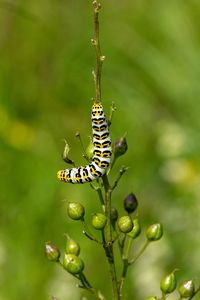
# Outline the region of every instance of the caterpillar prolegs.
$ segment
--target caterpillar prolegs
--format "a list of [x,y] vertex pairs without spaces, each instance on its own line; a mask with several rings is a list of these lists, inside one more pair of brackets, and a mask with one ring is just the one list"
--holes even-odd
[[65,182],[74,184],[77,183],[81,183],[90,182],[104,175],[110,163],[111,155],[112,154],[111,143],[108,126],[103,109],[102,103],[94,103],[92,107],[92,111],[91,118],[92,122],[93,146],[93,156],[91,162],[87,165],[83,167],[76,168],[72,168],[58,171],[57,175],[58,179]]

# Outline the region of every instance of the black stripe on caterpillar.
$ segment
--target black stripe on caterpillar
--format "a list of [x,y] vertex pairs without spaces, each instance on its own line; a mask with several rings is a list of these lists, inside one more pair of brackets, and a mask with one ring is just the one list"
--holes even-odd
[[76,168],[72,168],[58,171],[57,174],[58,179],[65,182],[74,184],[77,183],[81,183],[90,182],[104,175],[110,163],[112,151],[111,146],[111,142],[108,125],[104,114],[103,107],[101,103],[95,103],[92,107],[92,111],[91,118],[92,122],[93,148],[93,156],[91,162],[87,165],[83,167]]

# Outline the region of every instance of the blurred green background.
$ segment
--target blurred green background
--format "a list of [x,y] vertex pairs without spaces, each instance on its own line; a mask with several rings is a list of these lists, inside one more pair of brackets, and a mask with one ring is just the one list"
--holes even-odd
[[[94,50],[89,43],[93,33],[91,1],[59,1],[17,0],[7,2],[0,1],[0,199],[0,300],[39,299],[51,299],[52,294],[61,299],[80,299],[80,291],[76,288],[74,279],[56,265],[46,261],[43,250],[45,241],[52,241],[63,250],[65,243],[63,233],[68,233],[82,245],[81,253],[86,265],[85,270],[89,280],[111,299],[107,274],[108,269],[101,249],[82,235],[80,224],[69,220],[66,216],[66,205],[64,199],[82,202],[86,208],[86,218],[90,221],[92,212],[101,210],[96,193],[86,185],[66,185],[58,182],[55,173],[65,166],[61,158],[65,137],[71,145],[71,157],[79,164],[83,164],[81,147],[74,134],[79,131],[86,146],[89,141],[91,99],[94,95],[93,79],[91,73],[95,64]],[[181,270],[176,274],[180,280],[200,279],[200,221],[200,132],[200,0],[168,0],[102,1],[103,8],[100,17],[102,53],[107,57],[103,69],[102,92],[104,105],[107,113],[113,100],[117,108],[111,129],[113,141],[127,132],[129,151],[117,163],[111,175],[113,181],[121,165],[130,166],[113,195],[113,203],[123,215],[123,198],[131,191],[140,199],[138,213],[144,230],[150,223],[162,222],[165,230],[163,239],[151,246],[130,272],[126,288],[126,299],[141,299],[150,294],[159,294],[159,280],[177,267]],[[136,244],[140,245],[144,239],[144,232]]]

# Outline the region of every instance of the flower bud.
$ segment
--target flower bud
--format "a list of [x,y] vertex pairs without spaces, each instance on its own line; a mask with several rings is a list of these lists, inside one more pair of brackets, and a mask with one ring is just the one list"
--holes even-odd
[[67,236],[67,240],[66,244],[65,251],[67,254],[73,254],[77,256],[79,255],[80,251],[80,245],[74,240]]
[[92,142],[90,139],[90,142],[85,151],[86,156],[89,160],[92,159],[93,155],[93,153],[94,147]]
[[187,281],[181,284],[178,289],[179,293],[182,299],[183,298],[188,298],[193,296],[195,292],[195,288],[194,283],[192,280],[188,280],[190,281]]
[[85,213],[85,209],[82,204],[81,204],[77,202],[69,202],[67,208],[67,213],[70,218],[74,220],[80,220],[84,218]]
[[111,207],[111,213],[110,218],[111,216],[111,221],[115,221],[114,222],[118,219],[118,212],[116,208],[115,207]]
[[84,264],[82,260],[77,256],[73,254],[65,254],[63,260],[63,266],[69,273],[74,274],[72,275],[78,274],[82,272],[84,268]]
[[95,213],[92,218],[92,224],[95,229],[100,230],[104,229],[104,228],[106,224],[107,220],[105,215],[101,213]]
[[133,230],[132,228],[131,232],[128,233],[128,236],[134,239],[139,236],[139,235],[141,232],[141,227],[138,219],[134,219],[133,222]]
[[118,226],[120,231],[124,233],[128,233],[132,231],[131,230],[133,229],[133,224],[132,220],[130,216],[123,216],[119,218],[117,222]]
[[171,273],[162,279],[160,283],[160,288],[164,294],[168,294],[173,292],[176,288],[177,284],[176,278],[174,273],[176,272],[173,272]]
[[146,231],[146,236],[149,241],[156,241],[158,240],[162,237],[163,233],[163,228],[161,224],[159,223],[155,224],[153,224],[148,227]]
[[123,155],[124,154],[125,154],[128,148],[127,142],[125,136],[122,137],[115,141],[114,145],[113,146],[113,151],[115,158],[116,158]]
[[124,200],[124,209],[129,213],[133,213],[136,209],[138,205],[138,202],[136,196],[132,193],[130,193]]
[[60,255],[60,250],[54,245],[50,242],[47,242],[45,245],[45,254],[48,259],[48,260],[53,261],[59,261]]

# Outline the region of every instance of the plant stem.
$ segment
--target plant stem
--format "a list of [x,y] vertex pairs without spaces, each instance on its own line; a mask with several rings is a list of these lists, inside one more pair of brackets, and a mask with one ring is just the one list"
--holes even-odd
[[94,19],[94,39],[92,39],[92,43],[95,47],[96,55],[96,62],[95,81],[95,87],[96,93],[95,98],[95,102],[101,102],[101,73],[104,56],[101,55],[100,41],[99,36],[99,11],[101,7],[100,3],[99,3],[95,0],[93,1]]
[[114,300],[118,300],[120,299],[116,272],[113,249],[112,234],[111,213],[111,191],[110,186],[107,175],[104,175],[102,179],[103,179],[103,181],[105,192],[105,214],[107,218],[107,222],[104,231],[105,241],[104,248],[109,265],[112,283],[112,288],[113,292]]

